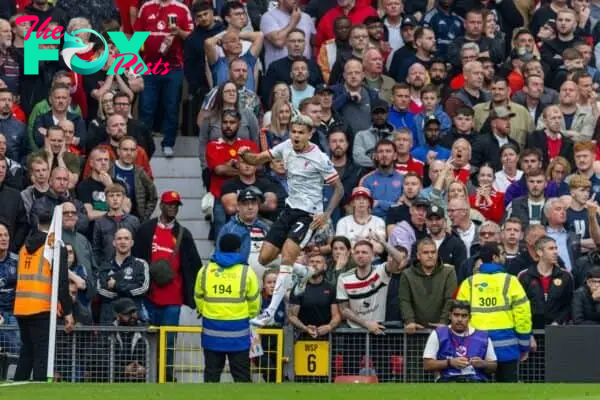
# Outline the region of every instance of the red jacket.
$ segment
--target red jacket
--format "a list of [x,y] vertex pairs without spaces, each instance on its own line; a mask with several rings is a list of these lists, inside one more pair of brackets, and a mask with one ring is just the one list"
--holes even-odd
[[489,205],[482,204],[478,205],[476,204],[477,196],[476,194],[469,196],[469,202],[471,207],[479,211],[486,219],[491,220],[499,224],[502,222],[504,215],[504,193],[496,191],[492,188],[490,196],[493,204]]
[[[328,11],[321,19],[317,27],[317,31],[315,41],[315,47],[316,53],[318,56],[321,45],[327,40],[334,38],[334,22],[336,19],[344,14],[342,7],[336,5],[336,6]],[[369,0],[358,0],[355,6],[347,15],[350,20],[352,25],[362,24],[367,17],[372,16],[378,16],[377,12],[372,6],[371,8]]]

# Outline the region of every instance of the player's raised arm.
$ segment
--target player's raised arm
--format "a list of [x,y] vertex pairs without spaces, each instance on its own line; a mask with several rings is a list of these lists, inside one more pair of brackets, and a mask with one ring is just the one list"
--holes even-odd
[[272,157],[270,151],[264,151],[260,153],[252,153],[252,150],[248,146],[243,146],[238,149],[238,154],[241,159],[245,162],[252,165],[260,165],[265,164],[271,161]]

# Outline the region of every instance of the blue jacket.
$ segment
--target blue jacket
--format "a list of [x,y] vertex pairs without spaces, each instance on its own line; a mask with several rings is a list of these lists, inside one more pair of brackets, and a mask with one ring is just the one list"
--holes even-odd
[[438,144],[432,148],[426,144],[412,148],[414,149],[411,152],[412,157],[421,161],[424,163],[428,163],[426,158],[429,151],[433,151],[437,153],[436,158],[437,160],[441,160],[446,161],[451,155],[451,151],[444,147]]
[[376,169],[363,177],[359,185],[368,188],[371,192],[373,198],[377,204],[372,210],[372,214],[385,219],[389,207],[397,202],[403,192],[403,185],[404,177],[400,172],[393,170],[391,174],[386,175],[378,169]]
[[[333,91],[333,109],[339,112],[347,103],[351,101],[350,97],[348,96],[348,92],[343,84],[337,84],[330,87]],[[371,101],[372,101],[378,98],[378,94],[375,90],[362,86],[368,93]]]
[[413,147],[423,144],[424,139],[419,138],[417,126],[415,122],[415,115],[409,111],[400,111],[396,110],[393,106],[390,106],[388,118],[388,123],[390,123],[396,130],[400,128],[406,128],[410,129],[413,135]]
[[17,279],[17,270],[18,256],[13,253],[9,253],[5,259],[0,262],[0,312],[11,312],[12,314],[14,304]]
[[453,40],[464,35],[464,27],[461,18],[454,13],[446,14],[438,7],[436,7],[425,14],[421,23],[429,26],[434,30],[437,46],[437,56],[440,58],[445,59],[448,53],[448,49]]
[[12,117],[12,116],[6,119],[0,119],[0,131],[5,135],[7,142],[7,157],[23,164],[29,151],[26,125]]
[[247,225],[239,220],[238,214],[236,214],[227,222],[219,232],[219,234],[216,240],[216,249],[215,255],[220,252],[219,244],[222,236],[226,234],[234,234],[240,237],[242,243],[239,254],[242,260],[242,263],[247,264],[253,242],[258,242],[254,244],[260,246],[269,229],[268,224],[259,218],[256,218],[252,225]]
[[[438,105],[432,114],[441,122],[440,131],[441,129],[440,135],[443,136],[449,133],[452,127],[452,122],[449,116],[443,109],[442,105],[438,104]],[[425,111],[414,116],[414,118],[418,133],[419,143],[425,143],[424,130],[424,124],[426,117]]]

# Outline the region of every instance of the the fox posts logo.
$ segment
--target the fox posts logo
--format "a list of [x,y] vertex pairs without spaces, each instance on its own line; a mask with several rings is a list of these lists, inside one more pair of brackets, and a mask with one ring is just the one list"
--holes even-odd
[[[40,61],[59,61],[59,50],[55,45],[60,45],[60,39],[64,39],[63,49],[60,53],[67,67],[78,74],[87,75],[93,74],[101,70],[106,65],[109,56],[115,58],[107,73],[108,75],[123,74],[127,71],[131,71],[136,75],[145,74],[164,75],[170,71],[169,63],[164,63],[160,60],[152,66],[151,63],[146,64],[138,53],[151,32],[136,32],[128,39],[123,32],[107,32],[119,54],[111,55],[109,51],[109,47],[104,37],[92,29],[80,29],[71,33],[63,32],[63,27],[57,26],[51,32],[47,27],[51,20],[47,19],[38,27],[39,20],[37,16],[27,15],[16,18],[16,25],[31,21],[31,28],[25,33],[24,50],[24,75],[35,75],[39,74]],[[97,37],[104,45],[102,53],[96,59],[88,61],[82,59],[77,55],[87,53],[92,49],[93,44],[85,45],[82,40],[76,34],[86,32]]]

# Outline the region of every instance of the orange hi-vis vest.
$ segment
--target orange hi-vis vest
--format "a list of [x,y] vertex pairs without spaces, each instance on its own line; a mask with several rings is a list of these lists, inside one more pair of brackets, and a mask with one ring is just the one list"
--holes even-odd
[[17,271],[17,281],[14,306],[14,316],[27,316],[51,311],[52,280],[52,272],[50,263],[43,256],[45,246],[40,246],[32,255],[28,251],[24,245],[19,252],[19,259]]

